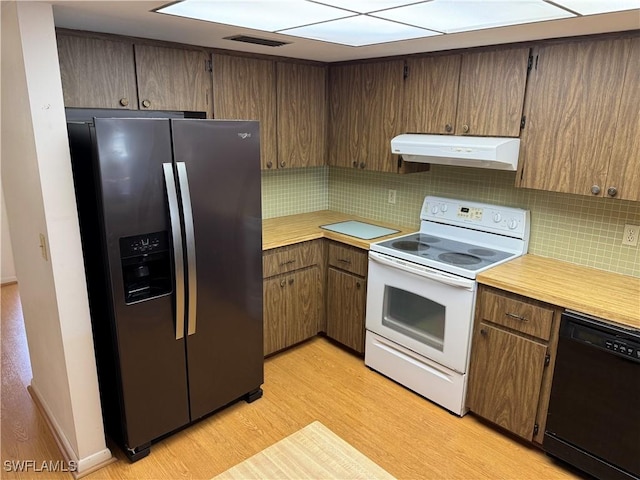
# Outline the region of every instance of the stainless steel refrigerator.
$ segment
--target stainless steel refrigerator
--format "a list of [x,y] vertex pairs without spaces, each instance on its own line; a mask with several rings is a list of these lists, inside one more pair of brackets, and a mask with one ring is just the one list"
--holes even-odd
[[[85,118],[93,112],[67,112],[69,134],[103,411],[107,433],[122,447],[132,461],[148,455],[151,442],[242,398],[250,402],[262,396],[263,368],[261,196],[258,122],[177,118]],[[183,115],[127,112],[116,115],[179,117]],[[106,117],[112,114],[104,111],[92,114]]]

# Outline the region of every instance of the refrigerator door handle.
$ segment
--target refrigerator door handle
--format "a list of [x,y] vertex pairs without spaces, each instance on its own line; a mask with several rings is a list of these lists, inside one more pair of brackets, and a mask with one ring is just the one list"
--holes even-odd
[[176,340],[182,339],[184,335],[185,302],[184,293],[184,267],[182,237],[177,194],[173,167],[172,163],[163,163],[163,168],[171,225],[174,255],[175,273],[175,310]]
[[186,165],[184,162],[176,162],[182,203],[186,244],[187,260],[188,288],[188,327],[187,331],[188,335],[192,335],[196,333],[196,321],[197,287],[196,255],[194,229],[192,209]]

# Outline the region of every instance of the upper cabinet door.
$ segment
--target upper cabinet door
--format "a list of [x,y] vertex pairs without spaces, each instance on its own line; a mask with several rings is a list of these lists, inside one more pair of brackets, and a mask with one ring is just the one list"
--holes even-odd
[[457,135],[519,137],[529,58],[529,48],[522,48],[465,54],[462,58],[456,126],[455,131]]
[[359,109],[362,116],[361,145],[361,154],[359,167],[370,170],[386,172],[398,172],[397,157],[391,153],[390,140],[401,132],[401,108],[403,104],[403,70],[404,64],[403,60],[374,63],[368,63],[360,65],[361,73],[361,85],[353,85],[352,89],[360,88],[362,92],[361,102]]
[[634,38],[631,42],[631,47],[622,91],[620,108],[616,128],[616,132],[607,177],[605,195],[628,200],[640,201],[640,64],[640,38]]
[[360,107],[362,103],[361,74],[361,65],[342,65],[340,66],[331,66],[329,72],[329,165],[344,167],[358,167],[361,158],[362,134],[363,127]]
[[319,166],[326,164],[326,132],[327,118],[326,67],[319,66],[279,62],[277,66],[277,104],[278,168]]
[[83,36],[67,35],[58,33],[57,42],[65,107],[109,108],[138,109],[133,46],[132,42],[113,41]]
[[139,109],[186,111],[201,111],[206,112],[208,118],[212,118],[211,93],[211,75],[209,67],[210,56],[204,51],[159,47],[147,45],[135,45],[136,70],[139,96]]
[[[626,65],[630,57],[630,39],[575,42],[543,46],[535,51],[525,108],[526,124],[522,134],[519,186],[524,187],[587,195],[605,195],[607,174],[620,108],[621,93],[625,82]],[[628,114],[628,109],[637,109],[637,73],[634,86],[632,77],[626,91],[631,95],[636,92],[635,105],[625,107],[629,120],[636,119],[635,133],[637,130],[637,112]],[[622,155],[626,161],[630,158],[627,154],[629,146],[624,144]]]
[[220,119],[235,119],[256,120],[260,121],[261,163],[263,169],[277,169],[276,104],[276,75],[275,62],[271,61],[246,57],[223,55],[214,55],[213,63],[214,99],[215,112],[214,117]]
[[405,129],[406,133],[422,133],[453,134],[455,127],[461,56],[456,54],[443,56],[413,58],[407,59],[407,74],[404,99]]

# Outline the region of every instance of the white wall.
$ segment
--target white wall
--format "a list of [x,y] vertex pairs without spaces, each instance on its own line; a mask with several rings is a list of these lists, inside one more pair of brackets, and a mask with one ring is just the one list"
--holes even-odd
[[1,251],[0,262],[0,283],[5,284],[3,283],[15,282],[17,279],[16,275],[10,236],[9,226],[6,211],[4,193],[0,187],[1,207],[0,250]]
[[[101,414],[96,370],[76,208],[75,202],[52,9],[51,5],[39,2],[2,2],[1,138],[2,180],[10,228],[16,271],[18,276],[33,376],[31,386],[42,402],[71,459],[78,462],[80,473],[110,459],[111,454],[106,447]],[[47,260],[43,257],[40,246],[40,235],[44,235],[47,246]]]

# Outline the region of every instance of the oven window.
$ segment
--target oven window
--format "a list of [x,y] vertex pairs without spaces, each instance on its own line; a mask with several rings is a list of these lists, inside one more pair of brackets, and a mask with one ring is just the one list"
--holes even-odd
[[391,286],[386,286],[384,299],[382,324],[385,326],[438,350],[443,352],[445,323],[445,306],[423,297]]

